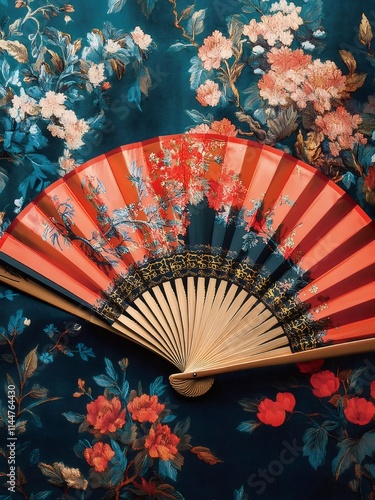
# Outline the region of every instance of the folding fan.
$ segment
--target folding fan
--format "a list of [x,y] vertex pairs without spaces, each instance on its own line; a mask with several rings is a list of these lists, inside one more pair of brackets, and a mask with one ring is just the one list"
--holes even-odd
[[57,305],[64,307],[72,300],[76,305],[75,312],[91,311],[99,324],[108,324],[110,329],[150,349],[175,365],[180,372],[170,376],[171,385],[182,394],[193,396],[204,393],[212,384],[214,374],[256,366],[297,361],[375,349],[375,225],[350,197],[317,170],[276,149],[241,139],[210,135],[187,134],[162,137],[121,147],[84,164],[50,186],[20,213],[0,242],[1,259],[28,277],[26,281],[8,273],[8,278],[24,283],[38,296],[44,285],[43,299],[53,301],[51,290],[63,297]]

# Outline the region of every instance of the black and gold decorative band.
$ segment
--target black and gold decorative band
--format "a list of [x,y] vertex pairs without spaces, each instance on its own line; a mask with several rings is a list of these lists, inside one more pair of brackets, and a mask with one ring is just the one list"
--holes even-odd
[[210,247],[202,247],[197,249],[178,252],[142,263],[130,269],[126,276],[118,278],[97,307],[98,311],[109,320],[116,320],[120,314],[126,314],[126,308],[145,292],[167,281],[172,281],[178,278],[196,277],[215,278],[238,286],[250,295],[254,296],[266,306],[278,320],[286,335],[293,352],[316,348],[323,345],[324,327],[321,323],[311,320],[307,313],[309,306],[296,300],[296,293],[301,287],[306,285],[306,281],[296,274],[293,286],[287,285],[282,281],[272,281],[271,274],[262,265],[252,263],[248,257],[239,260],[229,253],[217,252]]

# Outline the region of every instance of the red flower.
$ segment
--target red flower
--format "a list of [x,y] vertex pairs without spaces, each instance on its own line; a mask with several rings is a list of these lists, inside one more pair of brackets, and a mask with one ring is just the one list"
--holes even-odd
[[310,361],[297,363],[297,366],[301,374],[302,373],[314,373],[318,371],[322,366],[324,362],[324,360],[312,360]]
[[96,442],[92,448],[86,448],[84,451],[84,457],[90,466],[93,466],[95,471],[100,473],[104,471],[107,467],[109,461],[114,457],[115,453],[112,448],[108,444],[101,442]]
[[110,89],[111,87],[111,83],[107,81],[106,81],[101,84],[101,89],[102,91],[106,91]]
[[314,395],[320,398],[324,397],[328,397],[335,393],[338,390],[340,383],[339,379],[335,375],[334,373],[328,370],[315,373],[310,377],[310,382],[314,389],[312,391]]
[[172,433],[168,425],[163,425],[159,423],[155,428],[151,428],[148,436],[145,441],[145,447],[148,451],[150,457],[155,458],[159,458],[165,461],[173,459],[178,452],[177,445],[180,440],[178,436]]
[[364,182],[366,186],[367,187],[371,190],[374,190],[375,188],[375,165],[373,165],[369,167],[367,176],[364,178]]
[[156,395],[150,396],[144,393],[142,396],[134,398],[128,405],[128,409],[131,414],[133,419],[140,422],[149,422],[154,423],[158,418],[160,414],[164,409],[166,405],[158,403],[158,398]]
[[370,385],[370,394],[373,399],[375,399],[375,380],[373,380]]
[[285,410],[285,411],[292,412],[295,406],[296,402],[294,395],[290,393],[286,392],[287,393],[278,393],[276,398],[276,402],[281,406],[281,408]]
[[110,400],[108,400],[105,396],[101,395],[95,400],[88,404],[86,407],[88,413],[86,418],[91,425],[102,434],[109,432],[114,432],[118,429],[123,427],[125,423],[125,409],[122,409],[120,400],[116,397]]
[[276,402],[266,397],[258,406],[258,410],[257,416],[260,421],[265,424],[277,427],[283,424],[285,420],[286,416],[286,411],[292,412],[296,403],[295,397],[290,392],[283,393],[279,392],[276,397]]
[[143,493],[145,493],[150,496],[153,496],[157,494],[157,485],[153,477],[150,481],[146,481],[142,476],[141,480],[141,484],[134,481],[134,485]]
[[372,402],[368,401],[364,398],[357,397],[353,397],[348,400],[346,408],[344,409],[344,413],[348,421],[355,424],[360,425],[366,425],[374,418],[375,414],[375,407]]
[[258,406],[258,410],[257,416],[260,421],[266,425],[270,425],[274,427],[278,427],[284,423],[286,416],[286,412],[278,402],[275,402],[268,398],[265,398]]

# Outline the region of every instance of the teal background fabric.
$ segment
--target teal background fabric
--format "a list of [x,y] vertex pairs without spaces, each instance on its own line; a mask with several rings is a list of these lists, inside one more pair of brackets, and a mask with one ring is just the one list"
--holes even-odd
[[[285,150],[320,169],[356,200],[371,218],[375,216],[375,135],[373,10],[368,2],[304,0],[274,2],[265,0],[220,0],[191,2],[164,0],[74,0],[71,5],[55,0],[0,0],[0,193],[1,235],[20,211],[45,188],[71,168],[117,146],[162,135],[187,132],[195,127],[219,127],[222,132],[266,143]],[[292,365],[252,370],[218,376],[212,389],[199,399],[181,398],[168,384],[168,377],[175,369],[141,347],[3,285],[0,289],[0,372],[2,391],[0,397],[0,498],[57,499],[139,498],[205,500],[286,499],[372,499],[375,495],[375,355],[371,353],[328,360],[314,365]],[[305,107],[291,92],[286,102],[273,103],[260,93],[259,81],[272,70],[267,54],[279,48],[301,52],[323,68],[308,100],[306,88],[301,86]],[[143,393],[158,401],[160,425],[179,439],[179,462],[151,456],[145,447],[152,422],[140,422],[129,409],[129,402]],[[259,29],[278,12],[281,19],[293,14],[302,21],[285,39],[272,42],[265,31],[253,42],[243,29],[254,19]],[[244,52],[221,57],[219,68],[206,69],[198,53],[216,30]],[[114,432],[97,430],[87,417],[104,398],[119,400],[127,415],[112,408],[112,421],[119,417]],[[215,105],[203,106],[197,98],[197,90],[209,80],[216,84],[221,96]],[[65,95],[55,107],[42,106],[49,92]],[[311,70],[295,65],[295,78]],[[333,127],[334,113],[341,109],[341,120]],[[16,418],[16,435],[12,435],[13,410]],[[167,447],[174,458],[173,441],[172,437]],[[332,86],[324,83],[333,71]],[[94,466],[91,450],[99,452]],[[77,131],[69,138],[69,127]],[[278,24],[273,32],[283,32]]]

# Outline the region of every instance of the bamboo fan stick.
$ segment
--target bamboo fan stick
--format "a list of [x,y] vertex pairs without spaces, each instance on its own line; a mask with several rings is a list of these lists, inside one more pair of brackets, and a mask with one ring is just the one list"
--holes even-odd
[[210,377],[216,374],[220,374],[240,370],[252,369],[259,367],[293,363],[308,361],[319,359],[364,353],[368,352],[375,351],[375,338],[369,338],[341,344],[331,345],[309,350],[291,353],[289,347],[281,349],[279,354],[272,352],[270,356],[266,355],[262,355],[259,359],[251,360],[248,359],[244,362],[231,364],[226,367],[221,367],[217,369],[203,369],[198,372],[192,371],[171,375],[171,379],[197,379],[203,377]]
[[32,296],[69,313],[112,332],[116,331],[111,325],[100,319],[90,312],[64,298],[58,294],[42,286],[28,278],[27,279],[22,277],[18,274],[14,274],[0,264],[0,282],[4,284],[12,287],[22,292]]

